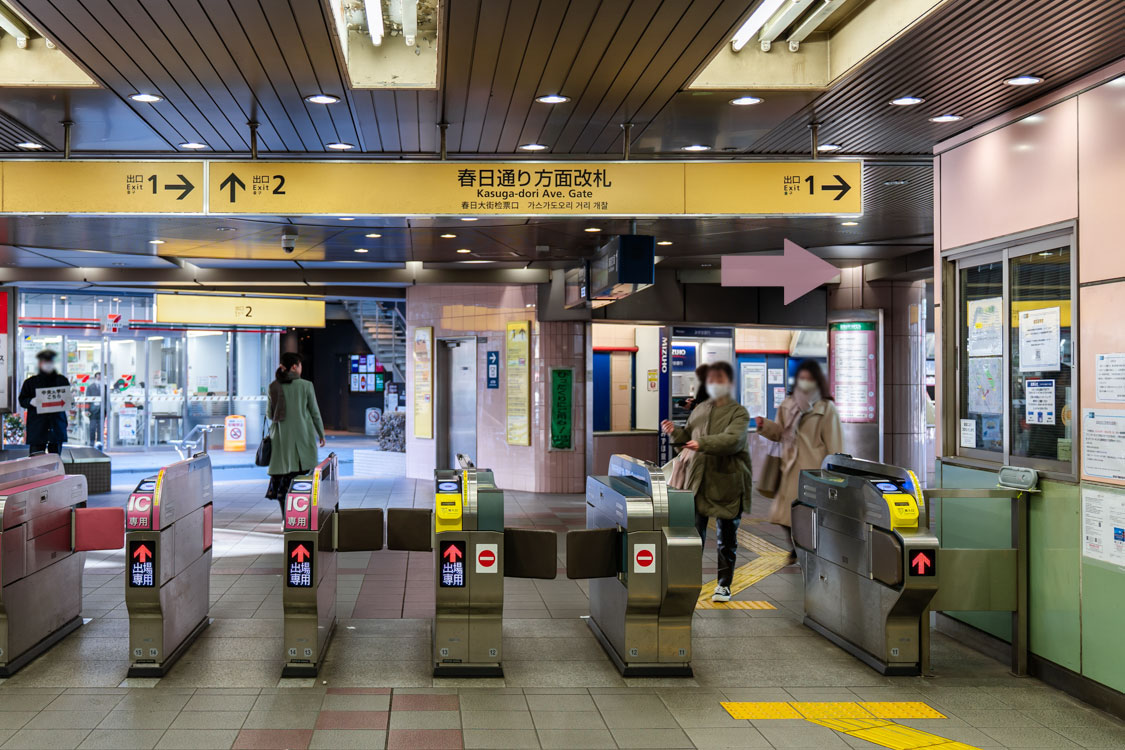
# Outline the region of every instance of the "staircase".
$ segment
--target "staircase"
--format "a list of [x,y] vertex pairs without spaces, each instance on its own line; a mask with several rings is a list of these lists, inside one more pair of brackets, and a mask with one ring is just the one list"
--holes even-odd
[[406,325],[401,302],[388,302],[372,300],[345,301],[344,306],[379,364],[387,371],[391,373],[395,382],[405,383],[406,355]]

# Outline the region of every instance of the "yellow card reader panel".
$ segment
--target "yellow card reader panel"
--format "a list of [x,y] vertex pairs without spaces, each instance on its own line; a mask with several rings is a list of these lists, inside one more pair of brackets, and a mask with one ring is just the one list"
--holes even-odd
[[883,497],[888,506],[892,529],[907,528],[917,528],[919,519],[919,509],[917,501],[913,495],[904,493],[884,493]]
[[442,477],[437,479],[435,490],[435,533],[446,531],[462,531],[464,476],[460,473],[453,477]]

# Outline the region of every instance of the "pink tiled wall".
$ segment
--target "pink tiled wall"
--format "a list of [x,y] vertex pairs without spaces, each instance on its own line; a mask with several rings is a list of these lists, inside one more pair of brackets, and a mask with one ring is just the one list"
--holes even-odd
[[[477,336],[477,465],[493,469],[502,488],[541,492],[583,492],[585,477],[585,332],[582,323],[559,322],[537,323],[535,309],[536,289],[529,285],[422,285],[407,288],[406,312],[409,341],[416,326],[434,326],[434,339]],[[531,412],[531,446],[508,445],[506,438],[506,396],[504,371],[504,333],[507,322],[532,321]],[[575,371],[575,449],[571,451],[547,451],[549,367],[573,367]],[[407,408],[406,463],[408,477],[431,479],[436,459],[436,440],[413,438],[413,411]],[[485,388],[487,352],[500,351],[502,371],[498,390]],[[408,406],[413,403],[412,384],[408,366],[406,397]]]

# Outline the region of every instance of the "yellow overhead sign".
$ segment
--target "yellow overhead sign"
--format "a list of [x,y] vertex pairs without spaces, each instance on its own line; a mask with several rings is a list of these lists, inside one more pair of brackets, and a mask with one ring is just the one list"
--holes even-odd
[[319,300],[213,295],[190,295],[156,294],[155,323],[210,325],[250,326],[325,327],[325,302]]
[[437,162],[272,162],[247,160],[235,162],[126,162],[36,161],[0,162],[0,212],[13,213],[201,214],[287,216],[313,215],[434,216],[747,216],[852,215],[862,213],[862,163],[858,161],[744,162]]
[[5,213],[121,213],[126,214],[201,213],[205,211],[204,198],[205,164],[200,162],[156,161],[24,161],[0,163],[0,205]]

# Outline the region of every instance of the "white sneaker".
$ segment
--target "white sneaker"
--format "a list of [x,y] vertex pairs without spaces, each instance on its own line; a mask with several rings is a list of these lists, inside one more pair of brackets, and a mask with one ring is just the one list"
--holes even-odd
[[729,587],[717,586],[714,591],[712,598],[712,602],[729,602],[731,598],[731,593]]

